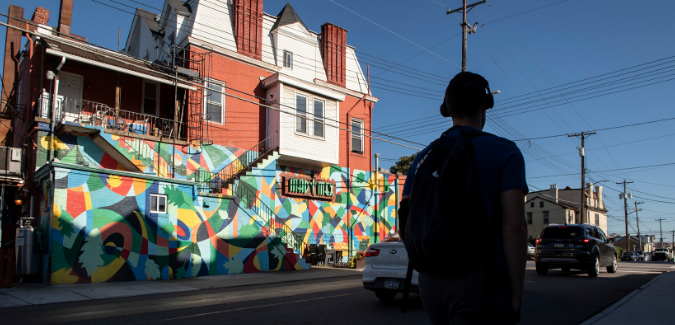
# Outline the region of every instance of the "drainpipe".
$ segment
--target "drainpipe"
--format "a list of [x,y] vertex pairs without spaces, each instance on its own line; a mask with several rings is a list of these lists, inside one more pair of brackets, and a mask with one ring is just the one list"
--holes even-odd
[[375,214],[375,219],[373,235],[375,243],[379,242],[378,241],[378,222],[379,207],[378,203],[379,187],[379,153],[375,153],[375,183],[376,187],[375,192],[375,204],[374,208]]
[[[52,90],[50,93],[50,106],[51,110],[50,127],[50,149],[48,158],[49,158],[50,167],[51,169],[54,156],[54,129],[56,114],[56,95],[58,92],[57,86],[58,78],[58,73],[61,69],[65,63],[66,59],[65,57],[62,57],[61,61],[57,67],[55,72],[50,71],[48,72],[48,79],[53,81]],[[50,72],[51,74],[51,79],[50,79]]]
[[399,174],[400,173],[396,172],[395,185],[395,217],[396,215],[395,224],[396,230],[400,235],[399,222],[399,216],[398,212],[400,207],[399,197],[400,199],[399,190]]

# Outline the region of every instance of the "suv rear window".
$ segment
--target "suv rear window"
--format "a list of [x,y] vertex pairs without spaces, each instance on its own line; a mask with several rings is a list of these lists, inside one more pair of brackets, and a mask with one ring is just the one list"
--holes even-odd
[[583,235],[583,230],[581,227],[571,226],[573,227],[567,226],[562,226],[558,227],[549,227],[545,228],[540,238],[566,239],[569,239],[579,237]]

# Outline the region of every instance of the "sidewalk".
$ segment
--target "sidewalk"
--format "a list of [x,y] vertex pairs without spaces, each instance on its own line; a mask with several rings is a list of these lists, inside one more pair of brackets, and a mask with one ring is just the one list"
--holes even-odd
[[658,276],[646,284],[632,292],[616,303],[581,324],[582,325],[592,325],[639,324],[643,325],[652,324],[673,324],[673,317],[670,310],[675,303],[675,294],[673,290],[675,287],[675,267],[671,267],[671,270]]
[[352,276],[361,274],[361,270],[332,268],[332,267],[313,267],[309,270],[244,274],[209,276],[184,279],[149,281],[123,282],[50,286],[39,284],[15,284],[14,288],[0,289],[0,308],[91,300],[165,293],[192,291],[206,289],[235,287],[242,286],[291,282]]

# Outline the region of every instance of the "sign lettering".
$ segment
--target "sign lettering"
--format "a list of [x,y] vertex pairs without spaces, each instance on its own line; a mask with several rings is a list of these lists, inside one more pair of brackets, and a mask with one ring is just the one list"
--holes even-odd
[[282,194],[288,196],[300,197],[312,199],[327,200],[334,201],[336,185],[334,180],[328,180],[320,179],[289,173],[284,173],[282,176]]

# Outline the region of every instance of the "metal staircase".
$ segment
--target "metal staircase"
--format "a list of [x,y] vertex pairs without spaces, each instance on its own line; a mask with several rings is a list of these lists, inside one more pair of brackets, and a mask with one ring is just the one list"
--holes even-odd
[[278,238],[286,249],[290,248],[296,256],[297,261],[291,261],[284,251],[283,253],[286,260],[297,269],[302,253],[308,247],[308,243],[304,241],[304,236],[293,232],[291,228],[282,221],[274,212],[271,208],[260,199],[257,189],[243,181],[239,178],[234,184],[234,188],[233,192],[236,197],[240,198],[239,202],[235,201],[240,207],[245,208],[252,211],[256,214],[255,218],[260,220],[261,230],[266,229],[269,233],[268,237],[273,241]]

